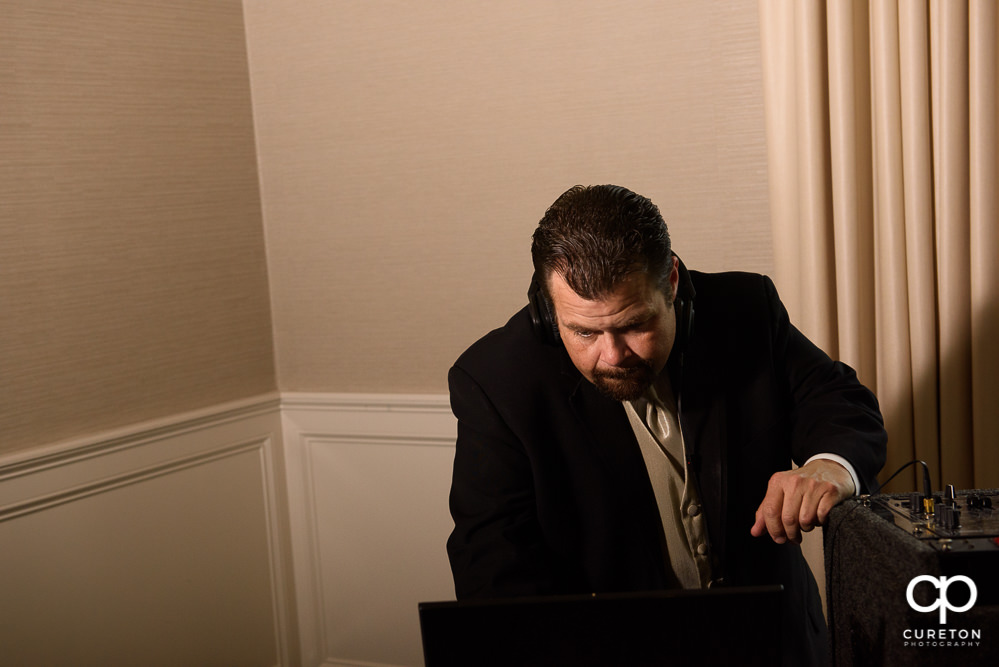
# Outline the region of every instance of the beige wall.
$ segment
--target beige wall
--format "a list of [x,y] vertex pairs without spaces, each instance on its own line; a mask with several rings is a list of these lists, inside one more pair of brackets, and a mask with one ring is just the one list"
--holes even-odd
[[619,182],[654,198],[670,223],[678,252],[695,268],[772,271],[756,3],[749,2],[596,2],[435,3],[331,2],[324,0],[159,3],[143,0],[65,3],[1,0],[0,81],[4,107],[0,131],[0,295],[2,310],[1,452],[30,447],[273,390],[442,394],[448,365],[469,343],[521,307],[530,272],[529,237],[547,204],[573,183]]
[[445,392],[447,367],[467,345],[523,305],[530,275],[529,240],[537,221],[557,195],[575,183],[616,182],[657,200],[673,231],[675,247],[689,265],[703,269],[772,270],[757,3],[687,0],[615,3],[570,0],[479,3],[451,0],[420,3],[244,0],[270,273],[279,383],[287,391],[388,392]]
[[[355,394],[445,393],[445,371],[462,349],[522,305],[530,273],[529,236],[548,203],[573,183],[618,182],[655,198],[670,223],[678,252],[695,268],[772,271],[757,3],[691,0],[615,3],[561,0],[498,3],[218,0],[0,0],[0,451],[1,529],[18,538],[8,561],[34,566],[13,591],[31,601],[37,584],[68,564],[74,572],[118,544],[91,584],[108,596],[87,625],[65,619],[65,610],[92,609],[92,589],[55,590],[36,611],[32,633],[105,624],[112,634],[85,636],[97,656],[125,624],[144,629],[146,617],[128,615],[136,595],[158,596],[179,607],[200,608],[204,596],[227,605],[234,589],[252,601],[214,626],[190,627],[173,649],[215,651],[233,631],[256,640],[240,646],[266,663],[294,664],[299,639],[308,665],[339,654],[388,663],[419,652],[414,601],[450,596],[443,537],[449,529],[446,496],[454,425],[443,397],[370,399]],[[392,595],[370,597],[368,570],[401,578]],[[11,626],[24,651],[50,651],[20,627]],[[288,392],[342,392],[338,396],[285,394],[282,404],[258,397],[278,389]],[[69,439],[81,446],[26,452],[19,450]],[[238,504],[214,502],[219,488],[238,490]],[[410,515],[428,519],[401,532],[392,522]],[[154,419],[123,439],[116,427]],[[53,535],[70,548],[53,556],[46,551]],[[296,596],[285,593],[293,560]],[[148,586],[120,588],[134,574]],[[247,551],[234,570],[231,549]],[[294,549],[283,546],[286,519]],[[131,555],[162,544],[150,558]],[[153,632],[140,653],[163,638]],[[217,541],[220,529],[240,539]],[[199,575],[211,584],[192,592]]]
[[242,10],[239,0],[188,1],[128,0],[0,0],[0,371],[0,451],[13,451],[276,389]]

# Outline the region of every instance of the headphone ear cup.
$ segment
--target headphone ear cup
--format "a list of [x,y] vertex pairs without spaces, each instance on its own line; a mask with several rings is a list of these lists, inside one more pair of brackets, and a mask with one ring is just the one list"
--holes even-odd
[[687,297],[678,295],[675,300],[676,324],[676,335],[674,343],[674,348],[681,351],[685,349],[690,338],[693,326],[693,300]]
[[695,290],[688,270],[674,253],[679,268],[679,279],[676,294],[674,298],[674,304],[676,315],[676,335],[674,343],[674,347],[682,352],[686,347],[692,335],[694,323],[694,310]]
[[531,282],[528,292],[528,309],[531,320],[532,329],[536,337],[544,343],[557,346],[561,341],[556,320],[550,303],[543,292],[535,274]]

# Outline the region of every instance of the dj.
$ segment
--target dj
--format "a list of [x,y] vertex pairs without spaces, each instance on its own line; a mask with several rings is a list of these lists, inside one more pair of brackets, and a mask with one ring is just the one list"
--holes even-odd
[[783,642],[786,664],[820,664],[827,660],[825,627],[817,586],[799,548],[801,533],[823,523],[832,506],[872,487],[884,461],[886,436],[876,398],[846,365],[833,361],[792,326],[770,279],[756,274],[689,272],[671,251],[669,233],[657,207],[646,198],[618,186],[576,187],[563,194],[546,212],[533,236],[534,277],[527,307],[464,352],[449,373],[451,404],[459,426],[450,503],[455,526],[447,545],[458,598],[493,597],[775,584],[784,585]]

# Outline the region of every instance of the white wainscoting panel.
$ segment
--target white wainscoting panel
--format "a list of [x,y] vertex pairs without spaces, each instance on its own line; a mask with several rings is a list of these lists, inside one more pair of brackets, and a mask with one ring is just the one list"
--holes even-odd
[[417,611],[418,602],[455,598],[444,544],[452,526],[447,504],[457,429],[446,396],[282,394],[282,414],[285,421],[285,449],[302,659],[304,667],[422,666],[423,662]]
[[14,665],[230,665],[270,667],[297,663],[290,593],[284,501],[279,400],[275,394],[192,413],[81,441],[0,458],[0,663]]

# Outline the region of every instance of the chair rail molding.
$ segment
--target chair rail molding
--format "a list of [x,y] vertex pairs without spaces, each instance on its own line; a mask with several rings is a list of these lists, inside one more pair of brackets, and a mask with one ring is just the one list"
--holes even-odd
[[231,664],[293,665],[298,664],[284,476],[279,394],[273,393],[210,407],[0,457],[0,579],[6,603],[0,611],[0,644],[12,664],[52,664],[72,655],[73,664],[193,664],[219,661]]
[[455,597],[444,545],[452,526],[447,504],[457,427],[446,395],[285,393],[276,392],[0,457],[0,580],[7,604],[0,608],[0,641],[6,657],[20,664],[43,664],[71,654],[77,664],[129,663],[158,664],[210,663],[342,667],[423,665],[417,603]]

